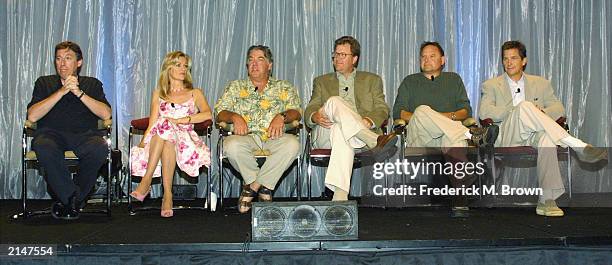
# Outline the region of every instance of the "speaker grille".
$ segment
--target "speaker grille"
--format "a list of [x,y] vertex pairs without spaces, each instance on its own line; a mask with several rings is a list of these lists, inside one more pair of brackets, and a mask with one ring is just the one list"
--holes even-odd
[[325,210],[323,217],[324,226],[327,231],[331,234],[337,236],[343,236],[348,235],[353,227],[354,217],[349,209],[343,206],[331,206]]
[[319,212],[312,206],[308,205],[301,205],[294,208],[290,216],[289,223],[290,221],[292,232],[299,237],[305,238],[314,236],[319,230],[321,225],[321,216]]
[[261,235],[265,237],[277,237],[282,235],[286,228],[286,221],[287,217],[281,208],[272,206],[263,208],[257,212],[256,217],[258,224],[256,224],[258,228]]
[[301,241],[324,240],[353,240],[358,239],[358,218],[357,205],[355,201],[334,202],[328,201],[311,201],[307,202],[257,202],[253,203],[252,214],[252,241]]

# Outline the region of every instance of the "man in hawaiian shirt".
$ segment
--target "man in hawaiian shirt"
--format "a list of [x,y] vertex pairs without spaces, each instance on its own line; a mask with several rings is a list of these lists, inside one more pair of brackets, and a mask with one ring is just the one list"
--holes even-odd
[[[247,59],[248,79],[231,81],[225,89],[222,96],[215,105],[216,121],[234,124],[232,134],[224,139],[223,152],[233,167],[238,170],[244,179],[244,183],[239,201],[239,212],[244,213],[249,211],[252,199],[258,194],[260,201],[271,201],[272,192],[283,173],[293,162],[300,150],[300,144],[298,138],[294,135],[284,133],[285,124],[301,118],[300,98],[295,87],[289,81],[276,79],[271,76],[273,59],[271,50],[267,46],[257,45],[249,48],[247,52]],[[270,151],[264,164],[259,168],[253,153],[262,150]]]

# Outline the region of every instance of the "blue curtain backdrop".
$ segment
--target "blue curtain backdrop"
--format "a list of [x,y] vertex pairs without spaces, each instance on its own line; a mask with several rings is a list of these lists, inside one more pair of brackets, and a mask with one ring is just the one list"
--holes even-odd
[[[471,1],[449,0],[409,1],[396,0],[376,1],[309,0],[145,1],[129,0],[105,1],[2,0],[0,4],[0,119],[3,123],[0,127],[0,198],[19,198],[21,188],[21,133],[35,78],[54,73],[53,50],[55,44],[64,40],[72,40],[80,44],[84,52],[83,74],[97,77],[103,82],[106,95],[114,110],[114,129],[118,136],[112,143],[124,153],[123,161],[127,162],[127,138],[130,119],[148,116],[150,99],[164,54],[173,50],[183,50],[192,56],[194,84],[204,90],[210,104],[214,105],[228,81],[246,77],[245,52],[252,43],[270,45],[275,57],[273,75],[296,85],[305,105],[310,98],[313,78],[333,70],[330,59],[334,39],[344,35],[354,35],[362,44],[361,69],[379,74],[383,78],[387,103],[392,106],[400,83],[405,76],[418,71],[418,46],[425,40],[439,41],[447,53],[446,71],[455,71],[463,77],[473,109],[477,111],[481,82],[503,73],[498,49],[505,40],[518,39],[527,44],[529,62],[527,72],[551,79],[557,95],[565,105],[572,134],[598,146],[610,146],[611,137],[610,68],[612,40],[611,2],[603,0],[571,0]],[[589,172],[576,168],[575,186],[586,192],[611,191],[610,168]],[[33,178],[28,188],[31,197],[47,197],[43,178]],[[288,192],[293,180],[289,178],[280,185],[278,195]],[[321,190],[321,170],[314,173],[319,180],[315,185],[315,191]],[[203,196],[204,183],[200,182],[199,194]],[[359,180],[353,186],[354,192],[359,192]],[[235,195],[238,182],[233,180]]]

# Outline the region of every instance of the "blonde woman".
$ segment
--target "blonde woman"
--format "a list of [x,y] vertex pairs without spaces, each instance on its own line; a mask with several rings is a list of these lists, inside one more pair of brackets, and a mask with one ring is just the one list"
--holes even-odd
[[[191,65],[191,58],[180,50],[169,53],[165,56],[157,86],[153,93],[148,127],[140,144],[132,149],[131,162],[131,171],[133,175],[142,176],[142,180],[130,196],[142,202],[150,190],[152,178],[161,175],[164,190],[161,211],[161,217],[172,217],[172,184],[176,164],[183,171],[193,177],[197,177],[201,166],[210,166],[210,150],[198,136],[193,129],[195,123],[199,123],[212,118],[211,111],[206,99],[201,90],[193,87],[190,73]],[[161,159],[161,171],[157,165]]]

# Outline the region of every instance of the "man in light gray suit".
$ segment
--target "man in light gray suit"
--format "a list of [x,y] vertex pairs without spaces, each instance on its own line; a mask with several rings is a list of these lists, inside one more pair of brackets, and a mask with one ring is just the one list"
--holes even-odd
[[360,51],[360,44],[356,39],[350,36],[343,36],[335,41],[332,56],[335,72],[323,75],[314,79],[312,96],[304,115],[306,125],[313,129],[312,140],[314,148],[321,148],[332,149],[325,179],[326,186],[334,192],[333,200],[340,201],[347,200],[350,187],[354,154],[354,150],[359,148],[372,149],[376,152],[383,153],[383,149],[387,150],[396,143],[397,139],[394,134],[378,136],[382,131],[379,126],[389,117],[389,108],[386,103],[383,91],[382,79],[376,74],[356,70],[359,61]]
[[564,212],[556,205],[555,200],[565,192],[558,164],[556,146],[570,147],[576,151],[580,159],[586,162],[594,162],[607,158],[607,151],[602,148],[596,148],[571,135],[554,121],[564,116],[564,107],[554,94],[550,81],[538,76],[528,75],[523,72],[527,64],[527,54],[525,45],[518,41],[508,41],[501,46],[501,52],[505,74],[486,81],[482,85],[482,94],[480,104],[480,119],[489,119],[499,124],[500,132],[494,146],[506,147],[530,145],[538,148],[537,169],[539,185],[543,190],[543,194],[539,199],[536,211],[537,215],[550,216],[563,216]]

